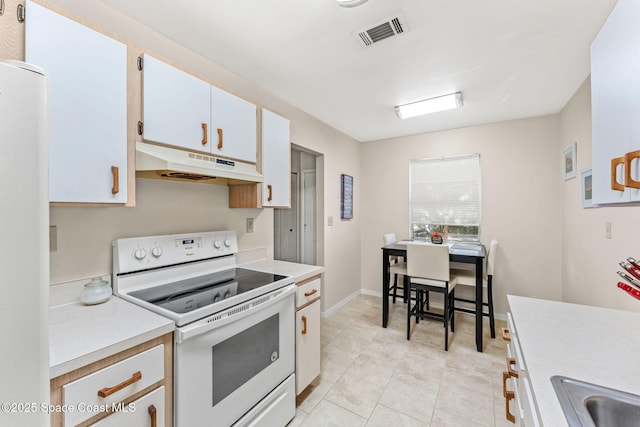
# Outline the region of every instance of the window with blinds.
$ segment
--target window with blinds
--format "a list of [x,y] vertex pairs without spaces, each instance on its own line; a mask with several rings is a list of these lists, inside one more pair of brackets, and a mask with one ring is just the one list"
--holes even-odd
[[481,199],[480,154],[464,156],[416,160],[410,160],[410,214],[412,238],[419,240],[429,239],[432,232],[440,232],[445,239],[477,241],[480,239]]

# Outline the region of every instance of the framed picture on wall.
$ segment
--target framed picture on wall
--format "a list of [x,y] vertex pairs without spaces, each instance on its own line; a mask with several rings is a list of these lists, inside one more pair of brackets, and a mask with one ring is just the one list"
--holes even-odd
[[588,168],[581,171],[580,178],[581,176],[581,204],[583,208],[590,208],[595,206],[592,202],[592,169]]
[[353,177],[342,173],[341,178],[341,219],[353,219]]
[[571,145],[571,146],[564,150],[563,155],[562,161],[563,165],[563,171],[564,181],[576,177],[576,143]]

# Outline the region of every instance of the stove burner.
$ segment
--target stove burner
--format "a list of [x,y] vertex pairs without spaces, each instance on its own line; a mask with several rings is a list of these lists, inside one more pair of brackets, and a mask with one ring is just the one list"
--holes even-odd
[[178,313],[184,313],[215,303],[219,301],[236,295],[238,285],[237,281],[232,283],[215,285],[206,289],[197,289],[192,291],[178,292],[168,297],[163,301],[153,302],[157,305]]

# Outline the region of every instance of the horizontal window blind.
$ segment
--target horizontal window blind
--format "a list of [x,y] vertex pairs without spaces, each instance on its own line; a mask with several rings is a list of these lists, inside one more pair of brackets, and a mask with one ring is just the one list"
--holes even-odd
[[468,156],[415,160],[410,161],[410,198],[411,224],[418,224],[480,226],[480,157],[478,153]]

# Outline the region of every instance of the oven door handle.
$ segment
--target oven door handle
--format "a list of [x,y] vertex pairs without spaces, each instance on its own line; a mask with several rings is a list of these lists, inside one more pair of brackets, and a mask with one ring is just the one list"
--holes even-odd
[[191,338],[236,321],[246,317],[276,304],[296,293],[297,286],[293,283],[269,294],[260,296],[241,304],[229,308],[188,325],[178,328],[176,332],[176,342],[181,343]]

